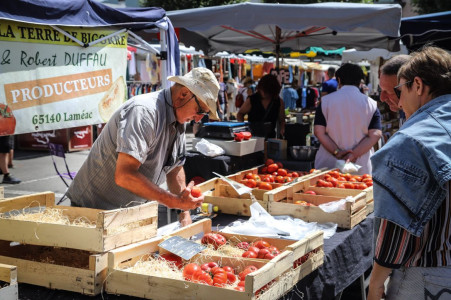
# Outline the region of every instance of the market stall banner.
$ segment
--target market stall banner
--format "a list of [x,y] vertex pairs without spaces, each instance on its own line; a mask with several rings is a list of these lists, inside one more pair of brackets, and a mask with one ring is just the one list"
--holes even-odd
[[[0,23],[0,135],[9,135],[105,123],[119,106],[125,101],[125,81],[127,50],[127,34],[123,33],[106,39],[87,48],[82,47],[52,27],[33,24],[7,21]],[[102,28],[59,27],[85,44],[110,35],[116,31]]]

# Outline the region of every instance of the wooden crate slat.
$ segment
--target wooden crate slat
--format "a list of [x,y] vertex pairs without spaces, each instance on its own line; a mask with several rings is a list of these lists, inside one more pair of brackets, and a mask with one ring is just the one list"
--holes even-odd
[[113,210],[103,211],[99,214],[103,216],[103,228],[105,229],[117,227],[134,222],[151,218],[154,216],[158,215],[158,202],[154,201],[140,205],[127,208]]
[[12,264],[17,266],[18,280],[19,283],[26,283],[46,287],[52,289],[58,289],[76,292],[91,295],[96,295],[101,292],[103,282],[106,276],[107,267],[105,258],[103,269],[100,273],[95,274],[92,270],[74,268],[67,266],[54,265],[46,263],[36,262],[28,260],[4,256],[0,256],[0,263]]
[[254,272],[247,275],[245,279],[246,284],[249,281],[253,282],[252,287],[252,292],[254,293],[258,290],[277,277],[288,270],[293,267],[293,253],[290,251],[285,251],[278,255],[270,261],[264,266],[258,270]]
[[5,199],[0,201],[0,212],[2,213],[14,210],[21,210],[26,207],[46,206],[47,199],[53,199],[53,205],[55,200],[54,193],[50,192],[44,192],[42,193],[33,194],[31,195],[21,196]]
[[103,238],[104,243],[103,247],[106,249],[113,249],[125,245],[133,243],[136,241],[148,239],[154,237],[157,233],[157,217],[153,217],[152,223],[148,225],[144,226],[137,227],[115,235],[109,235]]
[[17,267],[12,265],[4,264],[0,263],[0,281],[11,283],[13,283],[13,284],[17,282]]
[[4,199],[4,187],[0,187],[0,199]]
[[[222,213],[238,215],[249,216],[251,215],[250,210],[250,206],[252,205],[253,201],[250,199],[228,198],[224,197],[212,196],[205,195],[204,199],[204,203],[210,203],[214,205],[218,206]],[[256,200],[266,211],[268,206],[268,201],[264,201]]]
[[309,234],[304,237],[303,239],[296,242],[292,244],[287,246],[286,249],[293,252],[293,256],[294,260],[296,260],[315,249],[322,246],[324,243],[324,237],[323,239],[324,234],[323,231],[316,231],[314,232]]
[[13,230],[2,230],[0,234],[2,240],[14,241],[26,244],[30,244],[46,246],[64,247],[92,251],[97,251],[103,248],[102,231],[97,228],[88,228],[84,227],[58,224],[40,223],[29,221],[6,219],[0,219],[0,228],[15,229]]
[[97,222],[98,214],[104,210],[94,209],[89,209],[81,207],[63,206],[58,205],[54,205],[50,208],[60,209],[63,210],[63,215],[67,216],[70,220],[73,220],[78,218],[83,215],[83,219],[87,221],[88,220],[93,223]]
[[299,281],[311,273],[323,264],[324,258],[324,251],[321,249],[320,251],[316,253],[305,262],[299,266],[294,270],[295,274],[293,278],[294,282],[298,282]]

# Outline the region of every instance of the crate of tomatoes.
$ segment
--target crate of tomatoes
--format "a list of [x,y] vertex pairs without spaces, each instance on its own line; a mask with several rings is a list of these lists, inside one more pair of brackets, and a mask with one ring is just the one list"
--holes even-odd
[[[157,238],[116,249],[109,253],[109,268],[105,288],[107,293],[127,295],[149,299],[211,299],[212,295],[219,299],[275,299],[279,298],[289,291],[297,282],[301,273],[306,275],[308,269],[315,269],[323,263],[323,245],[322,232],[317,232],[308,240],[297,242],[293,241],[285,247],[279,246],[283,251],[272,259],[243,257],[234,254],[245,251],[235,246],[236,251],[228,250],[227,255],[222,254],[223,248],[227,246],[232,247],[230,242],[231,236],[211,231],[211,220],[208,219],[191,225],[171,234],[186,238],[199,236],[196,242],[205,244],[207,248],[189,260],[185,260],[174,254],[166,251],[158,246],[164,240],[169,237]],[[264,242],[273,242],[261,238],[252,245],[263,247],[267,246]],[[303,253],[299,261],[293,261],[296,254]],[[298,269],[302,267],[303,273]]]
[[374,212],[373,183],[372,176],[368,174],[358,175],[354,175],[347,173],[342,173],[337,169],[329,171],[320,179],[315,182],[317,183],[311,182],[310,190],[317,191],[325,195],[340,196],[351,195],[355,196],[361,192],[364,192],[366,196],[367,212],[368,214]]
[[[337,223],[340,228],[351,228],[365,219],[368,212],[372,205],[372,188],[363,182],[356,180],[360,178],[352,179],[354,183],[346,188],[345,184],[350,182],[342,180],[343,175],[336,170],[327,170],[315,174],[282,189],[275,194],[266,196],[273,196],[273,201],[268,198],[268,212],[272,215],[290,215],[305,221],[325,223],[326,222],[332,222]],[[344,205],[342,210],[331,212],[326,212],[318,206],[322,204],[331,203],[342,199],[349,199]],[[370,184],[369,180],[365,180]]]

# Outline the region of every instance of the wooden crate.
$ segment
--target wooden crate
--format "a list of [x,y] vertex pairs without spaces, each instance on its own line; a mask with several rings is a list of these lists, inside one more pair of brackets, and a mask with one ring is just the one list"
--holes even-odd
[[[294,251],[286,250],[271,261],[266,260],[208,256],[199,254],[194,257],[197,261],[213,261],[220,260],[223,264],[233,266],[238,273],[247,266],[252,265],[259,266],[259,270],[248,275],[245,280],[245,292],[240,292],[235,290],[205,285],[186,281],[132,273],[121,269],[127,266],[132,266],[142,257],[161,250],[158,246],[162,239],[154,238],[154,239],[119,248],[109,252],[108,264],[109,270],[105,287],[106,293],[121,294],[150,299],[211,299],[213,295],[218,299],[257,299],[256,292],[269,283],[275,280],[265,292],[259,294],[258,299],[270,300],[280,298],[294,286],[300,274],[296,275],[296,271],[293,267],[293,259]],[[211,227],[211,221],[187,227],[183,232],[185,236],[200,229]],[[303,249],[316,246],[313,242],[307,242]],[[321,239],[321,244],[317,246],[322,248],[322,232],[320,232]],[[306,267],[312,267],[313,263],[306,263]],[[296,246],[296,250],[302,248]],[[316,243],[320,240],[316,238]]]
[[[293,275],[298,277],[298,281],[310,273],[324,263],[322,258],[324,255],[323,248],[324,240],[322,231],[317,231],[308,234],[306,237],[298,241],[284,239],[268,238],[219,232],[222,235],[233,243],[244,242],[252,243],[253,241],[264,240],[277,247],[282,252],[292,252],[292,264],[305,255],[314,250],[317,250],[317,254],[313,255],[310,261],[311,267],[304,265],[297,267]],[[189,239],[197,238],[200,239],[204,234],[212,232],[211,221],[210,219],[205,219],[203,220],[192,224],[182,228],[170,234],[170,236],[180,236]],[[272,261],[278,258],[276,256]],[[306,271],[310,269],[310,272]]]
[[103,284],[106,278],[108,259],[107,253],[92,254],[86,251],[72,249],[30,245],[17,245],[11,246],[9,241],[0,241],[0,263],[3,263],[17,266],[17,282],[41,286],[52,289],[58,289],[76,292],[89,295],[98,295],[102,290]]
[[11,198],[0,201],[0,212],[3,213],[26,208],[41,207],[57,208],[64,210],[63,214],[73,220],[82,217],[96,225],[90,228],[78,226],[46,223],[30,221],[15,220],[0,216],[0,240],[14,241],[27,244],[70,248],[98,252],[104,252],[125,245],[154,237],[157,230],[158,204],[154,201],[141,205],[128,208],[112,210],[102,210],[78,207],[56,206],[54,193],[46,192],[36,194]]
[[[0,299],[5,300],[19,300],[18,295],[17,274],[17,266],[8,265],[0,263]],[[3,284],[7,282],[9,284]]]
[[[349,192],[344,189],[332,188],[325,188],[311,187],[307,189],[314,191],[318,194],[314,195],[299,193],[294,193],[292,199],[277,202],[275,201],[270,201],[268,205],[268,210],[271,215],[289,215],[293,217],[301,219],[308,222],[314,222],[323,223],[330,222],[337,223],[339,227],[349,229],[353,227],[365,219],[367,215],[366,200],[366,193],[361,191],[356,195],[350,195]],[[351,196],[355,202],[345,202],[345,209],[330,213],[324,212],[318,205],[342,199],[348,196]],[[297,201],[305,201],[312,204],[312,206],[305,206],[297,204],[293,204]],[[327,190],[326,194],[322,193]]]
[[[222,213],[246,216],[250,216],[250,207],[254,201],[249,194],[240,195],[228,184],[219,178],[213,178],[196,186],[202,190],[204,197],[204,203],[210,203],[218,207]],[[256,200],[263,208],[267,210],[267,201],[264,200],[264,194],[269,191],[257,189],[253,189],[252,193]]]

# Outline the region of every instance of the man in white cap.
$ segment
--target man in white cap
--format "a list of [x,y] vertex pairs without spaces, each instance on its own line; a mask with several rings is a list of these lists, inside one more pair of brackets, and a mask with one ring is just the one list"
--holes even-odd
[[[153,199],[170,208],[181,209],[180,221],[183,226],[192,222],[188,211],[202,205],[203,197],[194,198],[190,192],[194,183],[186,184],[183,166],[185,149],[185,123],[193,120],[198,123],[204,115],[209,114],[210,119],[217,120],[216,105],[219,85],[213,73],[205,68],[195,68],[184,76],[172,76],[167,79],[176,83],[172,87],[156,92],[136,96],[127,101],[115,112],[94,144],[86,160],[74,179],[67,192],[73,206],[78,206],[110,210],[144,203]],[[168,191],[158,187],[167,180]]]

